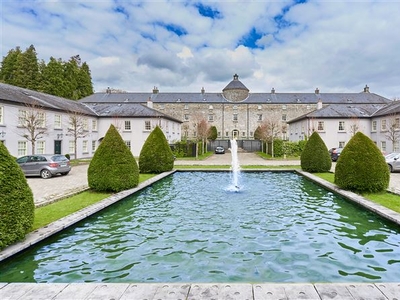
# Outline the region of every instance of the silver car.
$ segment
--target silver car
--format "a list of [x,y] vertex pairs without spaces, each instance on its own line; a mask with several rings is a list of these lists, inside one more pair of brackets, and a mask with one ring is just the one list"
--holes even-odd
[[40,176],[45,179],[49,178],[57,174],[66,175],[70,172],[71,169],[70,160],[63,155],[58,154],[52,155],[39,154],[37,155],[28,155],[20,157],[16,160],[24,172],[25,176]]
[[391,153],[385,156],[386,163],[388,164],[388,165],[390,172],[399,171],[400,171],[400,153]]

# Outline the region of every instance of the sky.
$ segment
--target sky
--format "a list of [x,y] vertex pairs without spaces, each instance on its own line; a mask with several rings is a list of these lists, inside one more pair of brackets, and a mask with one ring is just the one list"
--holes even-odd
[[400,99],[400,0],[384,1],[361,0],[347,1],[302,0],[248,1],[170,1],[86,0],[2,0],[0,6],[1,21],[0,25],[1,57],[18,46],[24,51],[31,45],[35,47],[39,59],[48,62],[51,56],[66,61],[77,54],[89,65],[95,92],[102,92],[109,88],[130,92],[151,92],[155,86],[162,92],[200,92],[203,86],[206,92],[219,92],[238,74],[241,82],[253,93],[270,92],[273,87],[277,93],[313,92],[317,87],[321,93],[361,92],[367,84],[371,92],[392,99]]

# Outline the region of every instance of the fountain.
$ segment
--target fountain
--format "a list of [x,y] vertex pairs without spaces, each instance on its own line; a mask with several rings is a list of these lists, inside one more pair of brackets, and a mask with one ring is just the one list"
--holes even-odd
[[232,159],[231,166],[232,176],[232,180],[231,184],[227,189],[228,191],[239,192],[240,190],[239,180],[240,176],[240,166],[238,158],[237,149],[237,143],[236,139],[233,139],[229,142],[231,142],[231,155]]

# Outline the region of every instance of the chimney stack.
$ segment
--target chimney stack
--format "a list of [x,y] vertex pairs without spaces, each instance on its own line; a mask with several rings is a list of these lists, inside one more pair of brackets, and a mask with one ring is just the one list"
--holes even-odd
[[319,94],[319,89],[317,87],[315,90],[315,94]]
[[155,85],[153,89],[153,94],[158,94],[159,92],[159,90],[158,89]]
[[366,93],[369,93],[369,87],[366,85],[364,89],[365,94]]

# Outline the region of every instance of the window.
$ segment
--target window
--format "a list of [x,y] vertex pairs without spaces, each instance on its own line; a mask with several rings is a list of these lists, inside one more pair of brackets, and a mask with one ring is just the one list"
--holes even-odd
[[282,114],[282,121],[286,121],[287,119],[287,115],[286,114]]
[[18,156],[28,155],[27,154],[27,141],[18,141]]
[[246,136],[246,132],[243,131],[242,133],[242,137],[245,137]]
[[89,130],[88,119],[87,120],[86,118],[82,120],[82,124],[83,122],[82,126],[84,131],[88,131]]
[[382,120],[381,121],[381,131],[386,131],[387,130],[386,123],[386,119]]
[[82,151],[83,153],[87,153],[89,152],[88,149],[88,142],[87,140],[83,140],[82,143]]
[[96,150],[96,140],[92,140],[92,152],[95,152]]
[[211,105],[209,105],[209,110],[213,110],[213,106]]
[[254,132],[252,131],[250,131],[250,137],[253,137],[254,136]]
[[233,121],[238,121],[238,115],[239,114],[235,113],[233,115]]
[[395,152],[399,152],[400,150],[400,142],[398,141],[397,140],[394,144],[394,148],[393,151]]
[[372,131],[377,131],[377,121],[372,121]]
[[338,130],[341,131],[345,131],[345,122],[343,121],[339,121],[339,123]]
[[61,129],[62,127],[62,119],[61,115],[54,115],[54,128],[57,129]]
[[287,106],[286,105],[282,105],[282,109],[285,110],[287,109]]
[[25,126],[26,124],[26,116],[27,112],[24,110],[19,110],[18,117],[18,126]]
[[44,112],[38,112],[37,117],[37,121],[38,121],[37,123],[39,128],[45,128],[46,126],[46,116]]
[[189,108],[188,104],[185,104],[184,107],[185,110],[188,110]]
[[345,142],[343,141],[339,141],[339,145],[338,143],[339,147],[340,148],[344,148],[345,144]]
[[324,122],[322,121],[318,121],[318,125],[317,130],[320,131],[324,131]]
[[222,132],[218,131],[217,136],[220,137],[221,137],[221,133]]
[[262,105],[258,105],[258,110],[261,110],[262,109]]
[[69,154],[74,154],[75,152],[75,142],[73,141],[69,141]]
[[214,116],[211,114],[209,114],[208,117],[208,121],[214,121]]
[[386,152],[386,141],[381,141],[381,150],[382,152]]
[[124,142],[129,149],[131,150],[131,141],[129,140],[125,140]]
[[151,122],[149,121],[145,121],[145,129],[146,131],[150,131],[151,129]]
[[261,114],[257,114],[257,119],[258,121],[262,121],[263,119],[263,115]]
[[4,114],[4,107],[0,106],[0,124],[3,124],[4,122],[4,116],[3,118]]
[[97,120],[92,120],[92,131],[97,131]]
[[37,141],[36,144],[36,153],[39,154],[44,154],[45,152],[45,141]]
[[395,118],[394,127],[394,128],[398,130],[400,127],[400,118]]
[[131,122],[130,120],[126,120],[124,123],[124,130],[127,131],[131,131]]
[[189,119],[189,114],[185,114],[184,117],[184,121],[188,121]]
[[225,137],[229,137],[229,132],[227,130],[225,133]]

